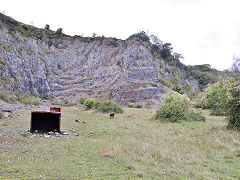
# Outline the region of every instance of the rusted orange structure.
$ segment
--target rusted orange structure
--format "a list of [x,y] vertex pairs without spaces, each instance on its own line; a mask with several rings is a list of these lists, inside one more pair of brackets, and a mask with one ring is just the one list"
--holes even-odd
[[50,106],[50,111],[53,112],[61,112],[61,108],[60,107],[56,107],[52,106],[51,108]]
[[38,131],[42,131],[47,132],[52,131],[56,131],[60,132],[61,118],[61,112],[51,112],[37,111],[33,111],[35,112],[31,112],[31,120],[30,131],[33,132],[37,130]]

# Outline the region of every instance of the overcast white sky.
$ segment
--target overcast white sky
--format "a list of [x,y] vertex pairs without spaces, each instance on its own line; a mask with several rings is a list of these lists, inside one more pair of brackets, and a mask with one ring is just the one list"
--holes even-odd
[[65,34],[91,36],[94,31],[99,36],[103,35],[107,37],[115,37],[121,39],[125,39],[132,34],[143,30],[144,31],[157,36],[163,41],[172,43],[175,51],[182,54],[185,58],[181,61],[186,64],[209,64],[213,67],[219,69],[226,69],[230,67],[233,61],[233,54],[240,55],[240,0],[43,0],[39,1],[29,0],[1,0],[0,7],[0,11],[24,23],[30,24],[31,22],[38,27],[44,28],[45,24],[49,24],[51,29],[56,30],[61,26]]

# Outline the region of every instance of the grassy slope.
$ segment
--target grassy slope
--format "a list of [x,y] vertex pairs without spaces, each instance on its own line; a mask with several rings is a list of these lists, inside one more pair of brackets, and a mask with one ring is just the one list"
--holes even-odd
[[[59,178],[63,179],[86,178],[118,178],[122,179],[143,177],[145,179],[151,178],[180,179],[216,179],[220,178],[225,179],[240,178],[240,133],[235,131],[227,130],[222,124],[195,122],[171,123],[161,123],[150,119],[155,111],[140,109],[125,109],[125,112],[114,119],[109,119],[107,114],[95,113],[91,111],[84,111],[77,107],[63,107],[62,129],[70,130],[72,127],[81,135],[77,136],[71,132],[68,139],[66,135],[60,139],[54,138],[46,138],[38,136],[29,138],[23,136],[24,130],[29,128],[30,116],[30,111],[24,110],[17,116],[10,119],[0,119],[0,179],[11,178],[39,178],[54,179]],[[87,121],[87,124],[77,123],[74,120],[78,118]],[[89,135],[90,129],[95,134]],[[218,120],[222,118],[215,118],[214,121]],[[127,117],[129,113],[132,117]],[[204,112],[207,117],[207,112]]]

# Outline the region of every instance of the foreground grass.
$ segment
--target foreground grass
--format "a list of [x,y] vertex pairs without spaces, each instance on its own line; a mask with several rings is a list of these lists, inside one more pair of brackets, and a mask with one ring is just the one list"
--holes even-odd
[[[221,124],[197,122],[167,123],[162,123],[150,119],[156,111],[141,109],[125,109],[123,114],[117,115],[115,119],[109,119],[107,114],[98,113],[91,111],[85,111],[78,107],[63,107],[62,112],[62,129],[68,130],[74,128],[80,136],[75,136],[75,133],[71,133],[67,136],[63,136],[59,139],[54,137],[48,138],[30,135],[24,135],[24,130],[29,129],[30,119],[30,111],[25,110],[19,111],[20,116],[16,116],[10,119],[0,119],[0,179],[12,179],[20,178],[37,179],[41,178],[50,179],[82,179],[86,178],[91,179],[133,179],[137,178],[150,179],[240,179],[240,133],[235,131],[229,130]],[[74,119],[86,120],[88,123],[76,123]],[[213,121],[225,121],[218,117]],[[204,111],[206,117],[209,118],[207,112]],[[88,134],[90,130],[94,133],[92,135]],[[131,113],[131,117],[127,116]]]

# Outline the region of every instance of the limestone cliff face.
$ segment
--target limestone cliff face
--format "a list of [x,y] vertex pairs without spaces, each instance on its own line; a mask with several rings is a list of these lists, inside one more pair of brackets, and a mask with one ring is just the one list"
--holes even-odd
[[[129,102],[138,102],[144,105],[148,103],[156,107],[160,105],[160,101],[162,97],[166,92],[171,90],[162,83],[161,79],[168,81],[172,79],[177,72],[181,85],[190,86],[193,90],[198,91],[199,87],[198,83],[194,78],[186,79],[186,73],[178,68],[173,69],[163,60],[154,58],[146,43],[141,41],[136,40],[124,41],[113,38],[98,37],[94,38],[86,38],[76,36],[72,37],[61,34],[55,34],[54,39],[46,39],[47,30],[39,30],[40,33],[35,36],[28,36],[16,29],[10,29],[14,26],[14,20],[6,21],[5,17],[0,16],[0,46],[0,78],[7,88],[18,91],[22,94],[29,93],[39,96],[47,95],[62,99],[67,99],[71,101],[77,100],[81,97],[85,98],[90,97],[94,97],[106,99],[110,98],[114,99],[123,105]],[[28,27],[26,25],[25,30],[29,31]]]

